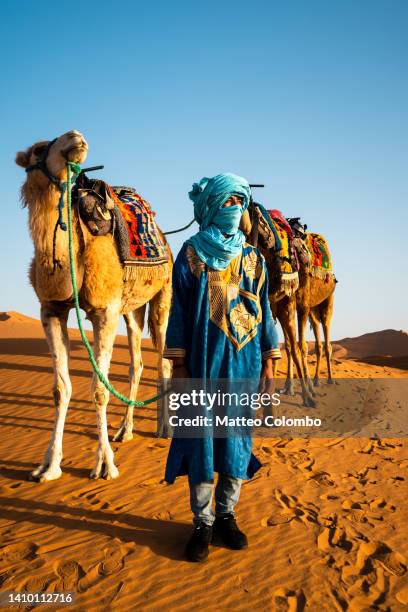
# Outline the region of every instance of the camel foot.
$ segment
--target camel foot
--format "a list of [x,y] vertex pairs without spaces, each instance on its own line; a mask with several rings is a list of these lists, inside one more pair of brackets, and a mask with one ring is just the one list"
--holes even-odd
[[303,396],[303,404],[304,406],[313,408],[316,407],[316,402],[311,395],[304,393]]
[[286,382],[285,387],[278,392],[283,395],[294,396],[295,394],[294,388],[293,381],[288,381],[290,382]]
[[162,425],[157,429],[156,436],[156,437],[160,438],[167,439],[171,436],[172,431],[166,426]]
[[97,479],[102,478],[106,480],[114,479],[119,476],[119,471],[113,463],[109,464],[104,461],[90,472],[90,479]]
[[313,383],[314,387],[319,387],[320,385],[320,379],[318,378],[314,378]]
[[331,378],[328,378],[327,383],[333,385],[337,385],[338,383],[335,379]]
[[118,430],[116,434],[113,437],[113,441],[116,442],[124,442],[132,440],[133,438],[132,428],[128,428],[124,425],[121,425]]
[[49,463],[48,464],[41,465],[30,473],[29,480],[36,482],[43,482],[55,480],[61,477],[62,471],[59,466],[50,467]]

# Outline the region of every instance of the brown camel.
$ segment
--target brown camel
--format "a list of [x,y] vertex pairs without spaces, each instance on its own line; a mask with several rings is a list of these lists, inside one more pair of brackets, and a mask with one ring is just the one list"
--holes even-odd
[[[56,413],[54,429],[42,463],[32,473],[33,478],[40,481],[54,480],[61,476],[62,442],[64,423],[71,395],[71,384],[68,365],[69,343],[67,328],[68,313],[73,306],[73,291],[70,277],[68,254],[68,232],[58,229],[53,247],[54,231],[58,215],[57,206],[60,194],[59,183],[66,181],[66,161],[83,163],[87,156],[88,146],[84,137],[78,131],[71,131],[50,142],[46,141],[38,142],[16,156],[16,163],[29,171],[32,165],[41,166],[29,172],[21,192],[23,206],[28,207],[29,227],[34,246],[34,256],[30,269],[30,280],[41,305],[41,319],[53,360],[54,372],[54,386],[53,391]],[[141,356],[141,338],[144,324],[145,308],[149,303],[149,327],[159,355],[159,372],[163,378],[170,378],[171,363],[162,357],[171,299],[171,254],[168,246],[169,263],[152,266],[138,277],[126,280],[113,235],[93,236],[79,220],[77,208],[73,206],[73,248],[80,303],[93,327],[95,357],[101,371],[107,378],[119,316],[123,314],[126,322],[130,351],[130,398],[135,400],[143,366]],[[91,385],[97,413],[98,443],[95,468],[91,472],[91,478],[116,478],[118,474],[108,436],[106,413],[109,393],[95,375]],[[133,407],[127,407],[122,423],[114,439],[124,441],[132,438]],[[64,212],[66,223],[66,206]]]
[[[305,380],[303,371],[300,351],[297,343],[296,332],[296,284],[293,289],[284,288],[277,280],[277,254],[274,248],[275,244],[274,235],[264,218],[259,208],[251,204],[242,216],[241,228],[250,243],[258,246],[264,256],[269,273],[270,291],[269,299],[273,316],[279,320],[283,330],[287,355],[291,355],[295,364],[302,392],[304,406],[315,407],[314,393]],[[293,364],[292,359],[288,359],[288,371],[285,386],[281,393],[293,395]],[[277,362],[274,362],[276,375]]]
[[[319,387],[319,377],[322,352],[322,344],[320,336],[320,323],[322,327],[324,336],[328,375],[327,382],[333,384],[331,360],[330,326],[333,312],[334,298],[334,292],[337,280],[332,272],[327,272],[321,277],[314,274],[311,257],[307,257],[308,248],[306,243],[308,234],[296,231],[294,243],[299,256],[299,286],[296,292],[296,304],[298,320],[299,345],[301,352],[303,366],[307,383],[311,388],[311,381],[309,373],[307,358],[308,354],[308,347],[305,336],[306,324],[309,318],[315,336],[316,366],[313,384]],[[291,362],[291,354],[288,352],[288,361],[293,369]]]

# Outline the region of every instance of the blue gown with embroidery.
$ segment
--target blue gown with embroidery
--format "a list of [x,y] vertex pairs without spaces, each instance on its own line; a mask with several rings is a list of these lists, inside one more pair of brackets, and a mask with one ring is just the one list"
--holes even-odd
[[[218,271],[208,268],[197,256],[192,246],[184,244],[175,262],[173,273],[173,299],[166,339],[165,358],[184,357],[192,379],[251,379],[258,382],[261,373],[262,359],[280,357],[277,332],[268,301],[268,279],[265,261],[257,248],[244,243],[241,254],[231,261],[226,270]],[[207,437],[190,439],[173,437],[167,461],[165,476],[166,482],[173,483],[178,475],[188,475],[190,485],[214,479],[214,471],[242,479],[250,479],[261,465],[252,453],[252,439],[250,435],[220,438]]]

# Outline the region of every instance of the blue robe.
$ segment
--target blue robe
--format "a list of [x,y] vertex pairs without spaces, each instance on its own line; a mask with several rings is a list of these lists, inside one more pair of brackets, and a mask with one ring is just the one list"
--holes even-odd
[[[232,260],[226,269],[219,271],[210,269],[199,259],[192,246],[184,244],[176,260],[173,271],[173,299],[166,339],[165,358],[184,357],[192,379],[251,379],[257,382],[260,377],[263,358],[280,358],[278,338],[268,299],[268,277],[264,258],[256,248],[245,243],[240,254]],[[221,438],[208,437],[189,439],[173,438],[171,444],[167,461],[165,476],[166,482],[173,483],[177,476],[188,474],[190,485],[213,479],[215,471],[242,479],[250,479],[261,465],[252,453],[252,439],[249,435]]]

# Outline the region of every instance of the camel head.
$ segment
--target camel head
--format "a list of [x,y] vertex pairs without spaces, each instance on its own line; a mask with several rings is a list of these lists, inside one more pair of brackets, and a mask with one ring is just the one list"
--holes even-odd
[[[25,151],[18,152],[15,160],[18,165],[26,169],[31,180],[36,182],[41,187],[46,188],[50,182],[57,182],[65,179],[66,175],[66,165],[67,161],[76,162],[81,164],[85,161],[88,151],[88,145],[83,135],[76,130],[72,130],[58,137],[52,141],[41,141],[34,144]],[[34,169],[30,170],[34,165]]]
[[247,238],[250,235],[252,226],[250,215],[248,209],[246,209],[242,214],[239,228],[244,234]]
[[297,253],[300,262],[304,267],[309,267],[311,263],[311,255],[309,249],[307,245],[307,225],[300,222],[300,218],[288,218],[288,221],[292,229],[294,236],[293,243]]
[[275,237],[269,225],[258,206],[255,204],[251,203],[241,217],[240,228],[249,243],[258,246],[262,249],[275,249]]

